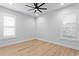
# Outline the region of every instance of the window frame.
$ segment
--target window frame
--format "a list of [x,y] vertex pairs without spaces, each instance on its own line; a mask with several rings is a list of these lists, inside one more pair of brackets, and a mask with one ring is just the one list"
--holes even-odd
[[[16,18],[14,16],[3,16],[3,36],[4,38],[9,39],[10,38],[11,39],[11,38],[16,38],[16,32],[15,31],[16,31]],[[5,17],[11,17],[9,19],[11,18],[14,19],[14,23],[13,26],[11,24],[8,24],[8,25],[4,25],[5,19],[7,19]],[[10,31],[13,28],[14,29],[14,33],[12,35],[10,35],[11,33],[7,34],[7,32],[8,30],[7,30],[7,27]],[[5,31],[5,28],[7,31]],[[5,33],[6,32],[6,33]]]

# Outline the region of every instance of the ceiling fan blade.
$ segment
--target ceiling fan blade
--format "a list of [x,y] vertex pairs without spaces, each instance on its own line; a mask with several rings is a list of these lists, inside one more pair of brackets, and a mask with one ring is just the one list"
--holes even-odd
[[36,3],[36,7],[38,4],[39,3]]
[[47,10],[47,8],[46,8],[40,8],[38,9]]
[[46,3],[42,3],[42,4],[37,7],[40,7],[42,6]]
[[33,3],[35,7],[35,9],[38,5],[38,3]]
[[38,9],[37,10],[42,13],[42,11]]
[[33,7],[28,5],[24,5],[28,7],[35,8]]
[[36,5],[36,3],[32,3],[34,4],[35,7]]
[[38,3],[33,3],[36,8],[37,4]]
[[36,10],[33,12],[36,13]]

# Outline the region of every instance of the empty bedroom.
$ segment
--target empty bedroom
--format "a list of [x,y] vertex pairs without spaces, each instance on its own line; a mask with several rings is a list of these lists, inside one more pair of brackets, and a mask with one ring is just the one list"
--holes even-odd
[[78,27],[79,23],[79,3],[0,3],[0,56],[79,56],[79,26]]

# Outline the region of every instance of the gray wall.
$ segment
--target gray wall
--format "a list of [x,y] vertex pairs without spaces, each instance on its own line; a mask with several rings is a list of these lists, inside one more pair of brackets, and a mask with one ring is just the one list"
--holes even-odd
[[[75,5],[71,5],[57,10],[46,13],[46,14],[41,16],[37,18],[37,39],[38,37],[41,41],[41,39],[45,41],[48,41],[52,43],[63,45],[67,47],[76,48],[74,49],[79,49],[79,33],[78,29],[79,31],[79,26],[76,27],[77,31],[75,34],[76,34],[76,38],[74,39],[67,39],[63,38],[62,33],[63,29],[62,31],[62,25],[63,15],[65,14],[66,15],[70,15],[71,13],[71,17],[68,19],[72,19],[72,17],[75,17],[75,18],[77,21],[77,23],[75,24],[79,25],[79,18],[78,20],[79,16],[79,5],[77,4],[73,4]],[[74,14],[74,16],[72,15]]]
[[79,41],[79,4],[78,4],[74,6],[76,10],[77,22],[77,37]]
[[[0,7],[0,46],[1,46],[14,43],[21,41],[28,40],[35,37],[34,32],[35,34],[35,25],[34,18],[31,16],[19,13],[12,10],[7,9],[2,7]],[[3,32],[2,34],[3,30],[3,16],[4,16],[7,15],[12,16],[16,18],[16,38],[14,39],[1,39],[3,36]]]

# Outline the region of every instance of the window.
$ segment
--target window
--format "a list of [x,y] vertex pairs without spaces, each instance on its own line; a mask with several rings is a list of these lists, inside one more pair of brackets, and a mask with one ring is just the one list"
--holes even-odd
[[4,29],[3,33],[4,37],[11,38],[15,37],[15,18],[13,17],[8,16],[4,16],[4,22],[3,26],[4,24]]
[[63,15],[63,34],[64,38],[66,38],[69,39],[67,38],[71,39],[75,39],[76,37],[76,15],[73,13],[69,13],[71,14],[67,14]]

